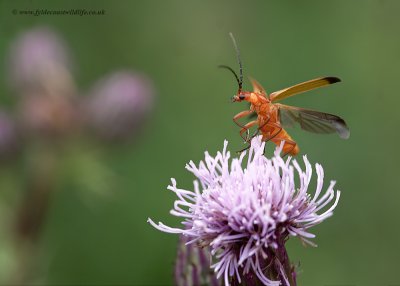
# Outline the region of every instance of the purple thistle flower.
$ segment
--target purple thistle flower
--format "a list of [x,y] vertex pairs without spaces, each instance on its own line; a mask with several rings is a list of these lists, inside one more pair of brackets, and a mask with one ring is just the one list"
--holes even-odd
[[[179,189],[174,178],[168,189],[174,192],[179,199],[175,202],[171,214],[184,219],[182,229],[169,227],[160,222],[157,224],[148,218],[149,223],[161,231],[185,235],[190,239],[187,244],[195,243],[210,247],[215,263],[211,266],[217,274],[218,278],[224,276],[225,285],[243,283],[247,285],[295,285],[295,272],[289,261],[284,245],[289,236],[297,236],[305,243],[315,246],[309,239],[315,237],[308,229],[320,223],[332,215],[340,196],[340,192],[333,189],[335,182],[331,181],[327,190],[322,193],[324,172],[321,165],[316,164],[317,186],[314,195],[307,193],[313,170],[306,156],[303,157],[306,171],[302,170],[298,162],[290,157],[285,160],[279,156],[281,148],[276,150],[272,158],[268,159],[263,155],[264,145],[260,137],[255,137],[245,163],[245,152],[230,162],[230,154],[227,150],[227,141],[225,141],[222,153],[218,152],[215,158],[205,152],[205,162],[201,161],[198,168],[192,161],[185,167],[199,179],[194,181],[194,191]],[[299,179],[299,187],[295,183],[295,176]]]
[[70,73],[70,59],[64,41],[51,29],[47,27],[37,27],[21,34],[13,43],[10,50],[10,55],[8,59],[8,69],[10,84],[22,95],[29,95],[34,91],[42,93],[54,93],[58,95],[60,93],[69,93],[73,92],[74,86]]
[[99,81],[93,88],[90,95],[84,103],[83,106],[86,116],[86,122],[100,138],[108,140],[123,139],[132,137],[140,130],[141,126],[149,114],[153,107],[154,95],[154,88],[149,78],[143,74],[127,71],[118,71],[108,76]]

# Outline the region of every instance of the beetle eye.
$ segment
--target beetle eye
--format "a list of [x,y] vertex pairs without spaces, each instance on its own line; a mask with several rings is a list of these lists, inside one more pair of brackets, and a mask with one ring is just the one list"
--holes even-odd
[[245,96],[241,95],[239,97],[240,100],[244,100]]

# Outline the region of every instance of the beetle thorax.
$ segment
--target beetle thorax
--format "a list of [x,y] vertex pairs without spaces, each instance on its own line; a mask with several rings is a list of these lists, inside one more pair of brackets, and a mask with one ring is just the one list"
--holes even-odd
[[256,93],[251,93],[251,97],[250,99],[251,105],[251,109],[255,111],[258,114],[265,114],[270,112],[271,107],[270,100],[264,96],[260,95]]

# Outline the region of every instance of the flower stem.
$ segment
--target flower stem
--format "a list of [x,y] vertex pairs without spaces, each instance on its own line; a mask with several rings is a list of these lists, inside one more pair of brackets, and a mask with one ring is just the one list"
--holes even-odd
[[[295,286],[297,285],[296,281],[296,277],[295,266],[291,265],[289,257],[286,249],[284,244],[285,242],[283,239],[279,240],[279,244],[277,250],[275,251],[276,259],[276,263],[278,268],[277,271],[279,273],[278,277],[279,277],[284,286]],[[286,277],[282,276],[282,269],[284,273],[283,273]],[[289,285],[285,284],[289,283]]]
[[16,214],[16,218],[14,225],[15,245],[17,254],[17,263],[15,271],[11,278],[10,284],[18,285],[30,283],[35,278],[38,251],[40,241],[40,237],[46,220],[51,201],[51,196],[54,190],[55,183],[56,157],[53,150],[47,146],[35,150],[34,163],[30,163],[28,168],[29,172],[26,186],[26,190]]

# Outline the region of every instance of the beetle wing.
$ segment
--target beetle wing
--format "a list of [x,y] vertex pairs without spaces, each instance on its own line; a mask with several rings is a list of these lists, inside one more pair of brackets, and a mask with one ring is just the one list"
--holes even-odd
[[350,135],[350,131],[344,120],[338,116],[330,114],[312,110],[280,104],[275,104],[279,109],[279,115],[280,121],[283,127],[292,127],[297,124],[304,130],[309,132],[322,134],[337,133],[341,139],[348,139]]
[[318,78],[295,85],[275,92],[271,93],[270,97],[272,102],[280,101],[281,100],[294,95],[297,94],[305,92],[316,88],[321,87],[342,81],[339,78],[335,77],[320,77],[322,78]]
[[254,79],[250,77],[249,78],[249,79],[252,84],[253,88],[253,92],[255,93],[262,94],[266,97],[267,97],[267,94],[265,90],[261,84],[257,81]]

